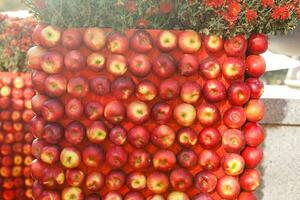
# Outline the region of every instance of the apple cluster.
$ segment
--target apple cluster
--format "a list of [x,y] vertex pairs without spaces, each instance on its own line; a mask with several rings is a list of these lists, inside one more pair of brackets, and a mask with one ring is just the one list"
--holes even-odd
[[62,30],[55,26],[39,24],[34,31],[33,40],[37,46],[28,50],[28,66],[32,71],[32,85],[38,93],[32,98],[32,107],[37,115],[32,119],[31,128],[35,138],[31,149],[36,158],[31,165],[34,180],[33,195],[36,200],[57,200],[123,200],[210,200],[214,199],[243,200],[256,200],[254,193],[260,183],[260,172],[255,169],[263,158],[262,150],[258,146],[264,141],[264,131],[258,123],[264,116],[264,107],[259,99],[263,91],[263,83],[258,79],[265,71],[265,61],[259,54],[266,51],[268,44],[266,36],[260,34],[254,35],[247,41],[243,35],[238,35],[233,38],[225,39],[215,35],[205,36],[190,30],[182,31],[156,30],[129,30],[124,33],[114,32],[110,29],[92,28],[77,29],[73,28]]
[[31,189],[33,182],[31,176],[30,166],[33,159],[31,152],[31,144],[33,140],[33,135],[31,134],[29,125],[34,113],[31,108],[31,99],[34,95],[34,91],[31,82],[29,74],[15,74],[2,72],[0,80],[0,199],[7,200],[23,200],[32,199],[32,189]]

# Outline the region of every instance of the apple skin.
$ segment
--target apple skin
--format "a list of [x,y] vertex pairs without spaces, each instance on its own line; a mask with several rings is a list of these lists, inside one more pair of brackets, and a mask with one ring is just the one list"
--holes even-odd
[[205,35],[204,38],[203,42],[205,47],[208,51],[213,53],[218,52],[223,49],[223,47],[224,43],[222,38],[217,35]]
[[165,198],[161,195],[156,194],[154,195],[149,196],[145,199],[148,200],[165,200]]
[[178,168],[173,170],[170,175],[170,180],[171,186],[172,186],[174,190],[179,191],[185,191],[192,186],[193,182],[193,177],[191,173],[187,170],[183,168]]
[[239,153],[245,146],[245,137],[243,133],[240,130],[236,129],[228,129],[223,133],[223,137],[222,142],[224,150],[229,153]]
[[198,73],[199,67],[199,63],[197,57],[189,54],[184,54],[180,60],[179,66],[178,66],[180,74],[183,76],[191,76]]
[[225,174],[232,176],[237,176],[243,173],[245,166],[245,162],[242,156],[238,155],[240,154],[228,153],[230,154],[224,154],[226,155],[222,158],[221,163],[223,169]]
[[32,188],[32,197],[36,199],[41,195],[44,190],[43,186],[42,185],[39,181],[35,180],[33,183]]
[[142,148],[146,146],[149,143],[150,137],[149,131],[144,127],[142,126],[136,126],[132,128],[131,128],[128,133],[128,141],[136,148]]
[[78,121],[74,121],[72,122],[71,122],[66,126],[65,133],[64,132],[66,141],[70,143],[75,145],[79,144],[84,140],[85,136],[85,131],[86,131],[84,126],[83,125],[83,124]]
[[97,51],[101,49],[105,46],[106,40],[105,32],[101,29],[99,28],[93,27],[91,28],[87,28],[84,33],[83,36],[83,40],[85,45],[90,49],[94,51]]
[[[45,72],[38,70],[33,70],[31,74],[31,78],[33,86],[37,92],[38,91],[40,94],[44,94],[45,92],[45,86],[44,84],[47,77],[47,74]],[[2,88],[4,88],[3,86]]]
[[255,194],[248,192],[241,192],[238,198],[238,200],[257,200],[257,198],[256,198]]
[[147,188],[152,192],[155,194],[161,194],[167,191],[169,187],[169,179],[167,175],[161,172],[157,171],[150,173],[149,176],[147,178]]
[[64,130],[62,126],[60,124],[56,123],[48,123],[44,128],[43,139],[50,144],[58,144],[63,138]]
[[65,187],[62,191],[61,196],[61,200],[67,200],[71,199],[78,200],[84,200],[84,194],[81,188],[77,187]]
[[119,190],[124,186],[125,182],[125,175],[123,171],[110,171],[108,175],[106,177],[106,182],[105,184],[107,188],[111,191],[115,191]]
[[244,109],[245,109],[246,117],[247,115],[247,120],[251,122],[257,122],[263,119],[265,112],[264,104],[259,100],[253,99],[249,101]]
[[160,125],[155,128],[154,129],[151,134],[151,142],[158,147],[162,149],[165,149],[170,147],[174,144],[176,137],[175,131],[173,129],[166,125]]
[[65,177],[64,172],[60,167],[55,166],[51,166],[44,169],[43,172],[44,175],[41,182],[42,182],[43,186],[47,187],[45,188],[53,189],[63,185],[65,181]]
[[90,80],[90,89],[97,95],[102,96],[108,94],[111,90],[110,86],[110,82],[108,78],[104,76],[99,76]]
[[111,192],[107,193],[104,197],[103,200],[122,200],[123,199],[121,195],[122,194],[120,194],[117,192]]
[[245,166],[248,168],[255,168],[259,165],[263,158],[263,151],[261,149],[254,147],[246,147],[241,154],[245,161]]
[[114,169],[118,169],[123,167],[127,162],[128,156],[128,154],[122,146],[114,146],[109,149],[108,150],[106,154],[106,160],[109,166]]
[[104,69],[106,63],[106,59],[102,53],[94,52],[95,53],[91,53],[87,58],[87,63],[86,63],[88,68],[96,72],[99,72]]
[[132,122],[136,124],[141,124],[148,120],[149,116],[150,116],[150,112],[149,108],[147,104],[141,101],[132,101],[127,107],[126,111],[128,119]]
[[251,147],[256,147],[260,145],[264,141],[265,135],[263,128],[258,124],[257,123],[253,123],[249,122],[244,126],[243,130],[245,137],[246,144]]
[[263,75],[266,70],[266,63],[263,57],[259,55],[251,55],[247,57],[245,63],[246,67],[246,71],[249,76],[252,77],[257,78]]
[[144,173],[140,172],[133,172],[129,174],[128,175],[126,180],[126,184],[130,190],[135,190],[137,191],[142,190],[146,188],[146,175],[145,177]]
[[226,89],[224,85],[221,81],[217,80],[207,80],[204,85],[202,91],[203,96],[208,102],[212,102],[214,103],[222,101],[226,99]]
[[32,86],[31,87],[25,88],[23,92],[23,95],[25,99],[30,99],[36,94],[33,88],[31,88]]
[[71,96],[79,98],[85,97],[89,91],[89,86],[88,82],[85,78],[81,77],[76,77],[69,79],[67,86],[67,91]]
[[41,31],[48,25],[41,23],[40,23],[36,25],[32,33],[32,41],[34,44],[39,46],[42,45],[41,42]]
[[49,48],[57,46],[60,42],[61,38],[61,30],[57,27],[49,25],[48,25],[41,30],[40,35],[40,41],[42,45],[43,46]]
[[85,176],[84,172],[78,169],[70,169],[66,170],[66,175],[65,173],[66,179],[66,181],[68,185],[75,187],[81,186],[83,184],[85,177]]
[[228,99],[232,105],[239,106],[241,106],[248,102],[250,98],[251,92],[250,88],[249,87],[246,83],[240,82],[233,82],[228,89],[227,93]]
[[211,196],[208,194],[202,193],[197,195],[192,199],[195,200],[213,200]]
[[125,118],[126,110],[122,103],[119,101],[111,101],[105,106],[104,111],[104,116],[106,120],[113,124],[117,124],[121,123],[124,119]]
[[201,167],[206,170],[210,170],[214,171],[218,169],[219,169],[220,165],[220,158],[216,152],[212,150],[207,150],[205,149],[200,153],[198,158],[198,162]]
[[195,103],[200,99],[201,95],[201,88],[199,84],[197,82],[193,81],[188,81],[184,83],[183,84],[181,87],[180,96],[182,101],[186,102],[184,103],[188,103],[192,104]]
[[27,52],[27,66],[28,68],[37,70],[41,69],[41,65],[42,59],[44,55],[46,52],[46,50],[39,46],[33,46],[35,47],[31,47]]
[[43,103],[43,107],[42,108],[41,113],[43,117],[46,121],[53,122],[58,121],[63,118],[64,114],[64,107],[60,101],[53,99],[49,99]]
[[168,171],[173,168],[176,163],[176,159],[175,155],[172,151],[166,150],[158,150],[153,156],[153,165],[156,170],[167,171]]
[[247,192],[252,192],[256,190],[259,187],[260,183],[261,176],[260,172],[254,169],[246,169],[244,173],[240,176],[240,185],[243,190]]
[[236,199],[238,196],[240,192],[240,186],[238,181],[237,178],[230,176],[225,176],[221,178],[220,178],[217,185],[216,190],[218,194],[219,194],[221,198],[228,199]]
[[86,64],[86,59],[79,50],[73,50],[69,52],[65,55],[64,62],[64,64],[67,70],[69,70],[75,72],[84,68]]
[[78,49],[82,43],[82,35],[79,29],[74,28],[70,28],[68,29],[67,29],[63,32],[61,41],[63,46],[69,49]]
[[125,195],[124,200],[144,200],[144,197],[141,193],[137,192],[129,192]]
[[186,127],[187,127],[191,126],[194,122],[197,116],[197,113],[195,108],[193,105],[185,103],[182,103],[178,105],[174,108],[173,115],[173,117],[179,125]]
[[105,154],[103,149],[99,146],[93,145],[89,145],[84,148],[82,152],[82,159],[85,166],[95,168],[101,165],[105,159]]
[[194,146],[196,145],[198,140],[197,135],[197,134],[193,129],[189,128],[181,128],[177,133],[177,139],[179,144],[183,147],[189,148]]
[[209,171],[202,171],[197,174],[196,174],[194,182],[195,187],[202,193],[209,193],[214,191],[217,185],[218,179],[216,175]]
[[41,139],[42,139],[44,130],[44,125],[45,127],[46,122],[43,118],[39,116],[35,116],[31,121],[30,126],[30,132],[33,133],[34,137]]
[[146,80],[143,80],[137,85],[136,89],[136,93],[135,93],[137,98],[142,101],[152,101],[156,97],[158,92],[156,87],[154,83],[150,81]]
[[99,103],[94,101],[91,101],[87,103],[85,107],[85,111],[84,112],[86,116],[88,119],[93,121],[98,120],[103,116],[104,111],[104,107],[103,105]]
[[101,144],[106,138],[108,134],[107,126],[106,126],[104,122],[100,121],[94,121],[87,129],[86,133],[87,137],[92,143]]
[[218,129],[213,127],[208,127],[203,129],[202,129],[199,134],[198,137],[199,144],[205,149],[213,149],[217,147],[221,144],[222,138],[222,137]]
[[87,175],[85,181],[85,185],[88,190],[92,191],[96,192],[94,191],[99,191],[104,185],[105,179],[103,174],[99,172],[92,172],[88,174]]
[[224,45],[224,49],[227,55],[230,56],[239,57],[245,55],[247,48],[247,41],[243,35],[237,35],[237,36],[230,38],[226,40],[225,39]]
[[133,75],[140,77],[144,77],[148,75],[150,72],[152,67],[151,66],[150,59],[147,55],[141,54],[136,54],[130,59],[129,64],[129,69]]
[[173,79],[167,79],[162,81],[159,87],[159,95],[161,99],[166,100],[170,100],[174,99],[178,97],[180,93],[180,86],[177,80]]
[[42,178],[44,174],[43,175],[43,170],[45,169],[47,165],[39,159],[35,159],[34,161],[33,159],[31,166],[30,165],[31,169],[31,173],[34,178],[38,180],[42,180],[40,179]]
[[176,191],[169,193],[169,195],[167,196],[167,200],[190,200],[190,199],[186,193],[177,191]]
[[39,195],[38,199],[41,200],[50,200],[48,199],[55,200],[61,200],[60,195],[58,192],[54,191],[46,191],[46,190],[42,192],[41,195]]
[[142,149],[137,149],[135,150],[129,154],[128,164],[134,169],[137,170],[143,170],[148,168],[151,164],[151,155],[146,151]]
[[68,118],[74,120],[78,119],[82,116],[84,111],[84,107],[79,99],[75,98],[70,99],[66,104],[65,107],[65,113]]
[[89,200],[101,200],[99,196],[96,194],[92,194],[88,196],[84,199]]
[[153,43],[151,35],[146,31],[142,30],[138,30],[134,32],[130,40],[130,47],[135,51],[140,53],[144,53],[150,51],[153,47]]
[[63,57],[60,53],[53,51],[49,51],[51,52],[46,52],[42,57],[41,63],[40,65],[42,70],[48,74],[55,74],[60,73],[63,69],[64,64]]
[[124,75],[127,71],[128,70],[128,66],[127,59],[122,55],[110,55],[107,59],[106,68],[108,72],[115,76],[120,76]]
[[207,58],[200,62],[199,68],[200,72],[200,73],[204,78],[208,80],[215,79],[219,78],[221,76],[222,72],[220,64],[217,60],[209,58]]
[[231,81],[239,79],[243,77],[245,73],[246,68],[244,63],[242,59],[233,57],[226,57],[224,61],[222,66],[221,67],[223,74],[223,76],[227,79]]
[[172,109],[170,105],[168,103],[161,101],[162,102],[157,102],[152,108],[152,117],[157,123],[162,124],[163,124],[169,121],[172,117]]
[[41,155],[41,159],[43,162],[51,165],[55,163],[59,160],[59,155],[60,151],[58,147],[56,146],[46,146],[42,148]]
[[129,45],[129,41],[126,35],[122,33],[118,32],[115,32],[110,35],[107,40],[107,48],[111,53],[118,54],[123,54],[128,51]]
[[77,148],[73,147],[67,147],[63,149],[62,150],[60,154],[60,162],[65,168],[70,169],[77,168],[80,164],[82,159],[81,158],[81,153]]
[[155,58],[152,64],[152,69],[155,75],[159,76],[161,78],[165,79],[170,77],[175,73],[177,68],[176,65],[176,60],[171,56],[167,54],[161,54],[156,58]]
[[111,90],[113,94],[117,99],[122,100],[126,100],[130,98],[133,94],[135,90],[135,85],[131,78],[129,77],[118,77],[112,82],[111,86]]
[[158,34],[156,44],[158,48],[162,51],[167,52],[174,50],[176,48],[177,48],[178,41],[177,37],[172,31],[164,30]]
[[0,109],[6,109],[11,105],[11,101],[10,97],[0,97]]
[[223,120],[225,125],[230,128],[235,129],[242,127],[245,123],[247,119],[246,113],[245,112],[243,108],[238,106],[235,106],[230,108],[224,113]]
[[259,99],[262,95],[264,91],[264,83],[260,80],[256,78],[248,78],[245,82],[248,86],[250,88],[251,94],[251,99]]
[[201,41],[200,35],[196,32],[191,30],[185,30],[187,31],[183,31],[179,36],[178,41],[179,50],[180,49],[185,53],[195,53],[199,51],[201,47],[202,42]]
[[126,142],[127,138],[127,134],[125,129],[123,127],[119,126],[114,126],[114,127],[110,129],[109,136],[110,141],[116,145],[122,145]]
[[252,34],[248,40],[248,50],[250,54],[261,54],[267,51],[268,47],[268,37],[266,35],[262,34]]
[[205,104],[201,104],[197,109],[197,118],[200,123],[205,127],[211,126],[217,123],[221,118],[221,114],[219,110],[214,104],[210,104],[204,103]]

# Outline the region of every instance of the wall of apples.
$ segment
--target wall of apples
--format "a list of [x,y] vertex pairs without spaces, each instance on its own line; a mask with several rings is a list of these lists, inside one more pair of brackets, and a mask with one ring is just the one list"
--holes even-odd
[[264,131],[258,123],[264,116],[264,108],[259,99],[263,90],[263,84],[258,78],[265,72],[265,62],[259,54],[267,50],[267,38],[263,35],[253,35],[248,41],[241,35],[225,40],[217,36],[203,36],[191,31],[129,30],[125,34],[113,33],[108,29],[93,28],[64,30],[48,25],[38,25],[33,34],[33,40],[37,46],[28,51],[28,66],[32,71],[33,86],[38,93],[32,100],[33,110],[38,114],[33,119],[31,124],[32,132],[36,138],[32,147],[33,154],[36,158],[31,166],[34,179],[33,196],[37,199],[87,200],[112,199],[140,200],[144,199],[193,200],[226,199],[256,199],[253,192],[259,187],[261,173],[256,169],[262,158],[262,150],[258,147],[264,141]]
[[31,154],[31,145],[33,137],[29,129],[30,122],[34,114],[31,108],[31,99],[34,94],[29,74],[2,73],[0,75],[0,122],[0,161],[1,159],[0,168],[0,197],[4,200],[11,200],[16,199],[20,200],[31,199],[32,195],[32,191],[31,187],[33,182],[31,176],[30,167],[33,157]]

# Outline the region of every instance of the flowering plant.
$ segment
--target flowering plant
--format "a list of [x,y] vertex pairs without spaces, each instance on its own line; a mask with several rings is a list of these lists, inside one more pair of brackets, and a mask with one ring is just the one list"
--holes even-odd
[[33,14],[41,21],[63,27],[86,27],[90,26],[107,27],[111,27],[115,29],[134,28],[175,29],[191,29],[208,34],[213,33],[228,37],[240,33],[247,36],[251,33],[261,33],[268,34],[285,33],[295,28],[298,22],[300,15],[300,5],[299,0],[100,0],[66,0],[62,1],[52,0],[24,0],[26,4],[30,7]]

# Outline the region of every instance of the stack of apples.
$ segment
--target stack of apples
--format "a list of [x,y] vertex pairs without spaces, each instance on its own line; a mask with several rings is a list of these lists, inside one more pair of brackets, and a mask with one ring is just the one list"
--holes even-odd
[[31,152],[31,144],[34,136],[31,134],[29,125],[34,113],[31,108],[31,99],[34,95],[34,91],[31,84],[30,75],[9,73],[2,72],[0,75],[0,140],[0,181],[1,179],[0,188],[1,188],[0,195],[0,199],[7,200],[11,200],[15,199],[20,200],[31,199],[32,195],[32,191],[31,189],[33,182],[31,177],[30,166],[33,159]]
[[258,123],[264,116],[264,107],[259,99],[263,91],[263,84],[259,79],[266,69],[264,60],[259,54],[266,51],[268,44],[266,36],[258,34],[247,40],[241,34],[227,40],[215,35],[205,36],[190,30],[183,31],[163,30],[128,30],[124,33],[94,27],[79,29],[71,28],[63,30],[55,26],[39,24],[34,31],[33,39],[36,45],[28,51],[28,66],[32,71],[33,86],[38,93],[32,98],[32,106],[37,115],[33,119],[31,125],[32,132],[36,138],[32,146],[32,154],[36,157],[31,166],[34,179],[33,195],[36,200],[123,200],[216,200],[220,199],[237,200],[253,200],[257,199],[253,193],[260,184],[261,174],[256,168],[262,160],[263,152],[258,146],[264,141],[264,131]]

